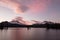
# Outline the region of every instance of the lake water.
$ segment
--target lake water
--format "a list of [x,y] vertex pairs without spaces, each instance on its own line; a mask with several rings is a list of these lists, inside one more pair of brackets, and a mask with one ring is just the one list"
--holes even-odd
[[47,30],[46,28],[32,28],[29,30],[26,29],[28,28],[10,28],[7,30],[3,29],[5,30],[0,30],[0,40],[60,40],[60,30],[58,29],[51,29]]

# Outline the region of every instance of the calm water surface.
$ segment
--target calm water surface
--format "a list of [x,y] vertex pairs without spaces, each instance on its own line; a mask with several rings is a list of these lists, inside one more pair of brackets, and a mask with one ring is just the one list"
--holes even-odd
[[55,30],[57,29],[51,29],[47,30],[46,28],[32,28],[29,30],[26,29],[28,28],[10,28],[7,30],[0,30],[0,40],[60,40],[60,30],[59,29]]

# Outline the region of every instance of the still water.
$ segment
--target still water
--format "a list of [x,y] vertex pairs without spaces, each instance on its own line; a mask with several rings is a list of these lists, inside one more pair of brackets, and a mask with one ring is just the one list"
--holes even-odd
[[7,30],[3,29],[5,30],[0,30],[0,40],[60,40],[60,30],[58,29],[51,29],[47,30],[46,28],[32,28],[29,30],[26,29],[28,28],[10,28]]

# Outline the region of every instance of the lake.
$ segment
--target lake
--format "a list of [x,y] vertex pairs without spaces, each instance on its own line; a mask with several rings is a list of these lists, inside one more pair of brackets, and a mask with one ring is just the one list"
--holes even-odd
[[40,28],[32,28],[29,30],[26,29],[28,28],[8,28],[8,30],[3,29],[5,30],[0,30],[0,40],[60,40],[60,30],[58,29],[52,29]]

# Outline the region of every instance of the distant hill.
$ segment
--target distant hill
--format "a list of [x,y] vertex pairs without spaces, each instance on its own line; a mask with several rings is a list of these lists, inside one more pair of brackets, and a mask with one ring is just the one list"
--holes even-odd
[[14,28],[23,27],[28,27],[30,25],[27,25],[16,23],[5,21],[3,22],[1,22],[0,25],[0,29],[8,28],[6,29],[10,28]]
[[16,23],[5,21],[3,22],[1,22],[0,25],[0,29],[7,28],[12,27],[10,28],[14,28],[17,27],[15,28],[20,27],[25,28],[23,27],[30,28],[45,28],[50,29],[48,28],[56,29],[60,29],[60,23],[56,23],[45,21],[39,24],[40,23],[36,23],[31,25],[20,24],[22,23],[19,24],[18,22]]

